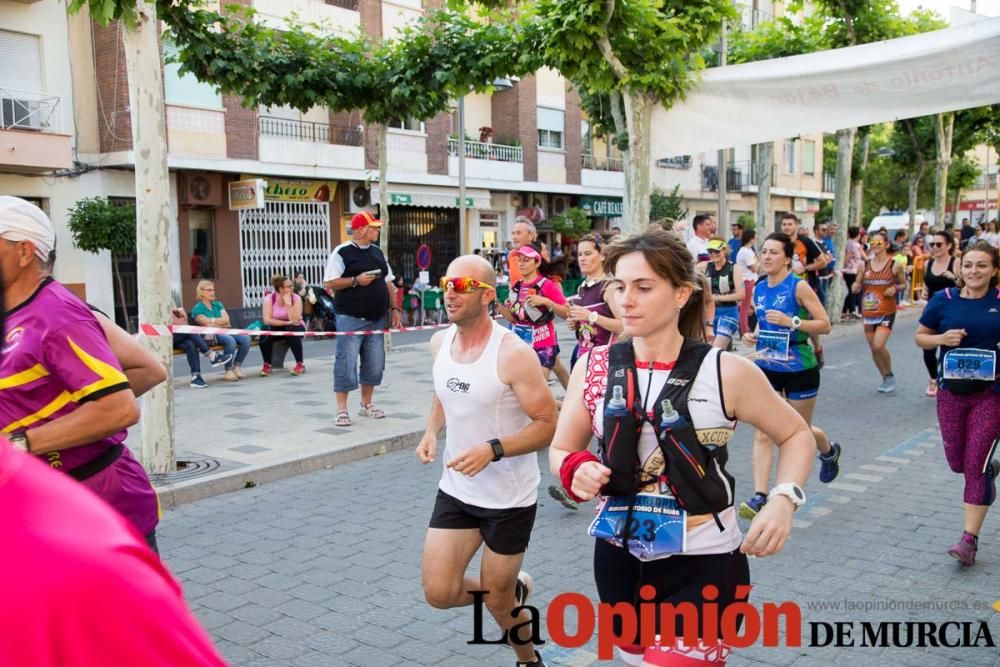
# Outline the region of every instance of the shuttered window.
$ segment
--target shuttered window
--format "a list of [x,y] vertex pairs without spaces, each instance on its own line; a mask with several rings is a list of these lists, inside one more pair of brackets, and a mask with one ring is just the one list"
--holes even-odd
[[0,30],[0,88],[37,93],[44,93],[44,81],[42,73],[41,50],[41,41],[38,36]]

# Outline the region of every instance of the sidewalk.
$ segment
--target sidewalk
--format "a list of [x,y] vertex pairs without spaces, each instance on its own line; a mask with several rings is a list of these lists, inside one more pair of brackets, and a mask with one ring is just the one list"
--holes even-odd
[[[376,420],[358,416],[359,393],[351,393],[349,403],[353,424],[350,428],[334,427],[335,405],[332,388],[333,356],[309,357],[308,372],[297,378],[284,369],[266,378],[256,376],[257,368],[251,367],[247,379],[237,383],[213,382],[208,390],[191,389],[187,377],[175,378],[175,419],[178,472],[152,476],[164,509],[216,495],[405,448],[415,448],[423,432],[432,394],[431,357],[425,344],[400,347],[388,353],[384,383],[375,390],[374,403],[386,412],[386,419]],[[824,341],[861,334],[860,323],[838,324]],[[575,341],[564,325],[557,327],[563,359],[566,364]],[[920,306],[900,311],[899,319],[919,316]],[[131,431],[128,441],[134,448],[138,442],[138,426]],[[557,396],[561,398],[562,390],[556,383]]]

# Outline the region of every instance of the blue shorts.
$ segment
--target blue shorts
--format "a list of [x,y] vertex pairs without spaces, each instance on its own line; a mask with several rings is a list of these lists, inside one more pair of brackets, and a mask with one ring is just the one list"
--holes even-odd
[[[345,393],[357,389],[360,384],[376,386],[381,384],[385,363],[384,335],[380,334],[371,334],[362,336],[337,336],[334,372],[334,392]],[[386,328],[386,317],[375,320],[368,320],[349,316],[342,313],[336,313],[336,331],[353,331],[380,330]]]
[[713,324],[715,336],[725,336],[731,339],[738,337],[739,329],[739,311],[737,307],[717,307]]

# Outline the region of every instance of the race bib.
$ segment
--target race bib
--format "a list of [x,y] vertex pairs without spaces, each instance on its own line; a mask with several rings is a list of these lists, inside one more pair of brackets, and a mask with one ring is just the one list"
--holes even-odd
[[967,348],[959,348],[945,352],[943,359],[943,370],[942,377],[946,380],[970,380],[992,382],[996,379],[996,351]]
[[758,332],[756,349],[764,359],[785,360],[790,359],[790,331],[760,330]]
[[[609,497],[587,531],[591,536],[603,539],[617,546],[621,546],[624,538],[627,542],[627,547],[630,553],[640,560],[647,561],[685,552],[687,533],[687,513],[672,496],[640,493],[633,496],[619,496]],[[633,509],[629,518],[629,506]]]
[[518,325],[516,324],[512,326],[512,331],[523,341],[529,345],[533,345],[534,332],[533,331],[535,327],[528,325]]

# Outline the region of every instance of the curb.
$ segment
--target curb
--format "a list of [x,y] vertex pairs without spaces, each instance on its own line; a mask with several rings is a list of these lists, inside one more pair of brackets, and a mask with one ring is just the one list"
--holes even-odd
[[162,510],[173,509],[181,505],[223,494],[319,470],[332,468],[336,466],[416,446],[425,431],[421,429],[368,442],[327,450],[302,457],[296,457],[273,463],[246,467],[202,478],[156,487]]

